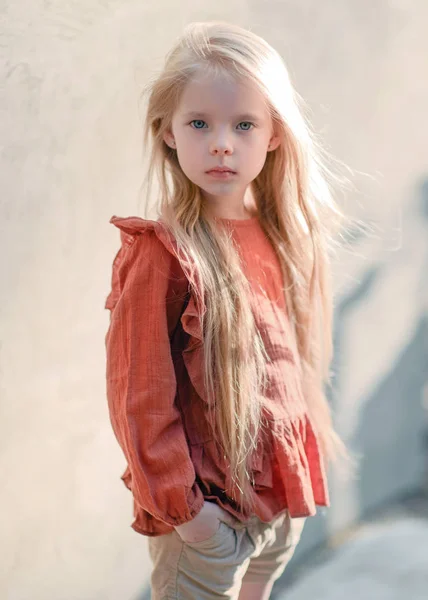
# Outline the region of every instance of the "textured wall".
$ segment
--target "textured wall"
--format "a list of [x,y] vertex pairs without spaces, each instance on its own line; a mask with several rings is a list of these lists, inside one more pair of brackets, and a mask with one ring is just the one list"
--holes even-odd
[[2,181],[1,214],[2,274],[1,301],[1,454],[2,496],[0,518],[2,536],[0,593],[9,600],[132,600],[147,585],[150,568],[145,539],[131,530],[132,513],[131,496],[119,479],[125,465],[109,424],[104,387],[104,336],[109,318],[103,307],[110,283],[111,261],[118,247],[118,233],[108,222],[111,215],[138,214],[142,159],[138,94],[152,67],[158,67],[172,40],[188,21],[220,18],[248,26],[271,42],[285,57],[298,90],[311,107],[311,117],[334,154],[362,173],[355,180],[357,190],[346,197],[346,210],[373,225],[374,235],[353,240],[349,250],[341,252],[337,259],[336,389],[332,399],[341,431],[353,448],[364,453],[360,481],[342,481],[332,473],[332,509],[308,522],[299,553],[358,517],[364,510],[420,483],[424,468],[421,438],[427,421],[421,400],[427,366],[427,204],[425,178],[428,174],[426,116],[428,85],[424,76],[428,46],[424,30],[428,9],[424,1],[303,1],[214,3],[190,1],[183,3],[118,0],[53,2],[3,2],[0,11]]

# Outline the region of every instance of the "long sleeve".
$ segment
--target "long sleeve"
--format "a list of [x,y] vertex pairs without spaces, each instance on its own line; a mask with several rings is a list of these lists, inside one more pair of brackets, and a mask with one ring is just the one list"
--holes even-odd
[[180,413],[175,404],[177,384],[171,352],[168,327],[168,307],[167,296],[172,256],[159,240],[153,230],[147,230],[134,235],[122,234],[122,245],[113,264],[112,291],[105,306],[111,310],[110,323],[106,336],[106,385],[109,413],[114,433],[126,458],[130,474],[130,488],[137,504],[156,518],[174,527],[190,520],[201,510],[204,500],[200,489],[195,481],[195,471],[192,463]]

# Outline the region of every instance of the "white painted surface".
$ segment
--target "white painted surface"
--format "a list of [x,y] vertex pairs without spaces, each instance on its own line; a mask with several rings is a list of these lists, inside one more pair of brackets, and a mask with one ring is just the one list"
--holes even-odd
[[[422,74],[427,48],[425,29],[427,8],[424,2],[367,4],[287,0],[281,3],[216,2],[156,3],[123,0],[53,3],[36,1],[1,5],[1,99],[2,181],[1,218],[2,280],[0,304],[1,436],[0,472],[2,477],[0,596],[9,600],[131,600],[148,581],[150,569],[145,539],[131,530],[132,512],[131,496],[119,479],[125,465],[109,425],[104,388],[104,338],[109,316],[103,308],[110,283],[111,263],[118,246],[118,232],[107,222],[112,215],[139,214],[138,189],[141,182],[141,128],[138,106],[139,85],[161,62],[172,41],[186,22],[219,17],[250,27],[268,39],[285,57],[299,91],[312,108],[315,126],[321,129],[333,152],[350,165],[377,178],[356,181],[360,193],[347,197],[348,208],[358,217],[374,219],[383,229],[377,248],[360,257],[345,253],[338,268],[342,289],[356,282],[371,261],[385,262],[385,250],[395,243],[400,212],[420,176],[426,174],[427,136],[420,134],[428,103],[428,86]],[[358,314],[362,320],[382,309],[387,293],[402,281],[415,284],[416,268],[404,254],[399,273],[387,268],[377,295]],[[386,369],[404,342],[417,310],[409,292],[383,316],[383,329],[394,320],[394,306],[402,316],[402,330],[379,369]],[[362,394],[372,386],[381,370],[367,371],[358,352],[361,331],[349,325],[356,342],[350,356]],[[351,392],[343,400],[353,410],[358,401]]]

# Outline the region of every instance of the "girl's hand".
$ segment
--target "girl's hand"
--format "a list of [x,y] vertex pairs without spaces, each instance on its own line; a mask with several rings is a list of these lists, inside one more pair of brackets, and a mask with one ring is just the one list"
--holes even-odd
[[214,503],[205,501],[201,510],[194,519],[181,525],[174,527],[180,537],[185,542],[201,542],[206,540],[214,535],[220,527],[220,522],[222,521],[233,527],[237,521],[234,517]]

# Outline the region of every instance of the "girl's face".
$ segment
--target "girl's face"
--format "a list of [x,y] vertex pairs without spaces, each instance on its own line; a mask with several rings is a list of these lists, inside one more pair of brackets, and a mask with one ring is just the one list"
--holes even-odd
[[[173,117],[171,130],[164,135],[164,141],[171,147],[176,149],[179,163],[186,176],[201,189],[203,198],[208,202],[209,208],[215,216],[243,214],[242,208],[246,189],[262,170],[268,151],[276,149],[280,142],[279,138],[273,135],[272,120],[260,93],[251,86],[224,78],[203,75],[189,82],[184,89],[177,109]],[[221,177],[210,174],[209,170],[220,166],[227,166],[235,172]]]

